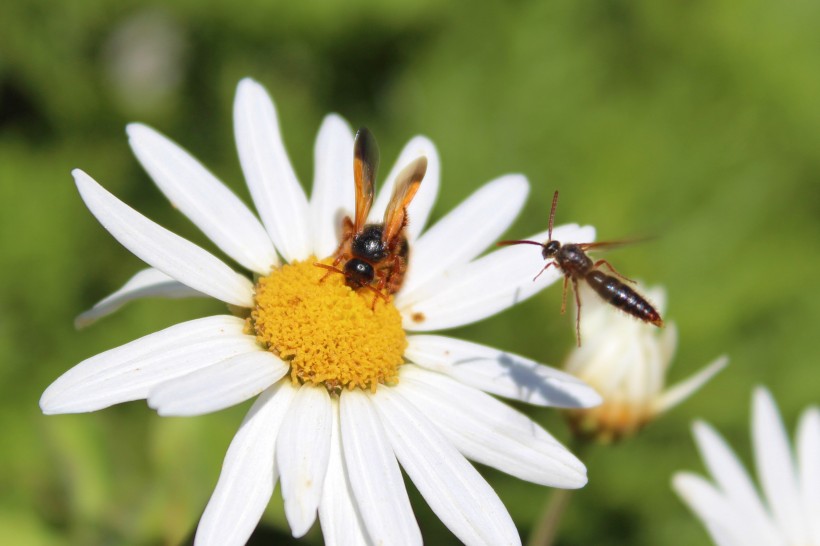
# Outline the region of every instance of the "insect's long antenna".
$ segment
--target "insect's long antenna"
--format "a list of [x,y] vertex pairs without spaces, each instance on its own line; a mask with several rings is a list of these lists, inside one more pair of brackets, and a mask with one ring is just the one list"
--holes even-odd
[[559,192],[557,189],[554,193],[549,220],[548,229],[548,242],[552,240],[552,234],[555,214],[558,200]]
[[542,247],[546,246],[543,244],[535,241],[525,240],[506,240],[504,241],[496,242],[497,246],[508,246],[520,244],[528,244]]
[[[328,270],[330,272],[335,272],[340,274],[345,275],[345,271],[333,266],[317,262],[313,264],[314,266]],[[324,280],[325,276],[321,279]]]

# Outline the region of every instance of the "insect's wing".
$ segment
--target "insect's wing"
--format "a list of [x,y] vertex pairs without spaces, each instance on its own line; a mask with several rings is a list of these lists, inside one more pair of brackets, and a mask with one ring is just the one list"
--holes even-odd
[[382,239],[389,248],[393,246],[406,223],[406,210],[419,188],[427,168],[427,159],[424,155],[412,162],[401,171],[397,177],[391,198],[385,212]]
[[585,251],[592,250],[608,250],[652,240],[652,237],[642,237],[640,238],[636,238],[617,241],[604,241],[588,243],[580,243],[576,245]]
[[363,126],[357,132],[354,143],[354,170],[355,192],[355,233],[360,232],[366,222],[374,197],[374,182],[379,162],[379,149],[371,132]]

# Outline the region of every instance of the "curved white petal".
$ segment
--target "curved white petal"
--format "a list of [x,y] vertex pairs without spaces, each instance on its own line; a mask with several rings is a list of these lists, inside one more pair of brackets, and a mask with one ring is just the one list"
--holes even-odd
[[353,491],[368,534],[373,544],[422,544],[421,532],[414,517],[399,467],[383,426],[368,394],[358,391],[342,391],[340,406],[341,429],[345,462]]
[[752,431],[755,459],[761,486],[769,502],[771,511],[782,533],[787,537],[790,544],[806,544],[808,540],[808,531],[801,515],[801,502],[796,469],[788,438],[775,403],[768,390],[761,388],[756,388],[753,397]]
[[262,275],[268,274],[273,266],[278,265],[278,257],[271,241],[264,228],[245,204],[241,200],[198,161],[172,141],[149,127],[138,123],[131,123],[127,128],[130,144],[137,158],[165,196],[223,251],[241,265]]
[[[695,374],[671,387],[658,397],[654,403],[656,413],[664,412],[679,404],[697,391],[728,364],[728,356],[721,356]],[[658,371],[663,375],[663,370]],[[661,377],[660,382],[664,381]]]
[[802,415],[799,422],[796,443],[796,449],[804,509],[804,513],[810,529],[812,538],[812,544],[820,545],[820,411],[815,406],[805,411]]
[[537,405],[573,408],[594,406],[601,403],[601,398],[593,388],[574,376],[513,354],[489,347],[448,337],[428,335],[409,336],[405,356],[408,360],[424,368],[448,375],[465,384],[487,392]]
[[354,500],[354,495],[345,464],[341,439],[339,409],[339,402],[332,397],[331,401],[333,409],[329,459],[319,510],[319,515],[325,546],[365,546],[369,543],[365,534],[364,525]]
[[98,302],[90,309],[77,316],[74,323],[76,328],[80,329],[88,326],[97,320],[115,312],[131,301],[147,297],[160,297],[174,299],[193,297],[208,297],[208,296],[177,281],[157,269],[147,268],[138,272],[127,281],[121,288]]
[[349,126],[344,119],[336,115],[332,114],[325,117],[317,137],[315,148],[315,171],[313,189],[310,203],[312,219],[313,245],[313,253],[321,259],[332,254],[338,246],[341,238],[341,228],[343,217],[354,214],[355,202],[355,189],[353,173],[353,135]]
[[[412,301],[404,298],[398,306],[404,318],[404,329],[411,331],[428,331],[452,328],[472,323],[493,315],[527,299],[559,279],[562,275],[553,267],[546,271],[533,281],[545,263],[538,248],[531,245],[516,245],[500,249],[467,264],[444,271],[440,279],[414,292]],[[595,231],[591,226],[581,227],[573,224],[558,227],[553,232],[554,240],[573,242],[588,242],[594,239]],[[546,241],[548,233],[544,232],[527,238],[536,241]]]
[[437,282],[444,271],[470,261],[492,244],[507,230],[522,208],[529,190],[529,184],[524,176],[515,174],[501,177],[484,185],[419,237],[412,247],[408,269],[397,303],[400,307],[403,300],[414,301],[413,292],[428,282]]
[[299,390],[284,419],[276,444],[276,459],[281,478],[282,495],[285,503],[285,513],[294,537],[301,537],[309,530],[315,520],[328,464],[332,422],[332,409],[329,395],[325,388],[304,384]]
[[438,194],[440,182],[440,160],[434,144],[427,138],[423,136],[416,136],[406,144],[388,175],[385,179],[369,215],[369,223],[381,223],[383,218],[398,175],[404,167],[419,157],[426,156],[428,162],[425,176],[417,193],[407,210],[408,224],[405,231],[406,236],[412,241],[417,238],[426,223]]
[[259,394],[285,375],[290,368],[272,353],[262,350],[235,356],[169,381],[160,384],[152,389],[148,397],[148,405],[162,416],[193,416],[217,411],[245,401]]
[[528,417],[479,390],[464,385],[444,375],[407,365],[402,367],[401,381],[396,388],[403,396],[430,419],[456,448],[468,458],[528,481],[553,487],[578,488],[586,484],[586,470],[583,464],[545,430]]
[[780,543],[768,543],[764,542],[754,535],[746,521],[716,489],[713,485],[701,477],[687,472],[675,473],[672,483],[673,488],[681,498],[705,525],[715,543],[720,546],[780,546]]
[[464,543],[474,545],[483,544],[496,546],[521,544],[516,527],[500,499],[490,486],[470,464],[441,434],[431,422],[400,395],[397,389],[382,388],[372,397],[396,455],[403,467],[431,508],[447,527]]
[[280,133],[275,107],[269,95],[260,84],[246,77],[238,85],[234,108],[234,127],[240,161],[253,199],[262,220],[276,248],[288,262],[305,259],[311,254],[312,244],[309,226],[308,201],[288,158]]
[[78,168],[72,172],[82,197],[91,212],[118,241],[135,255],[150,265],[192,288],[225,302],[243,307],[251,307],[253,303],[253,285],[247,278],[238,274],[210,253],[158,225],[122,202],[100,186],[96,181]]
[[156,385],[240,354],[259,351],[255,338],[244,334],[244,320],[230,316],[212,316],[175,325],[92,357],[71,368],[47,388],[40,400],[40,406],[45,414],[90,412],[119,403],[145,398]]
[[282,420],[295,395],[295,391],[288,381],[282,381],[261,394],[248,413],[228,449],[217,485],[205,510],[196,533],[195,546],[241,546],[247,542],[261,517],[272,494],[277,478],[275,463],[275,443]]
[[777,543],[777,531],[759,496],[751,479],[742,464],[721,436],[709,424],[698,421],[693,426],[693,432],[703,460],[718,486],[727,500],[746,521],[746,523],[764,543]]

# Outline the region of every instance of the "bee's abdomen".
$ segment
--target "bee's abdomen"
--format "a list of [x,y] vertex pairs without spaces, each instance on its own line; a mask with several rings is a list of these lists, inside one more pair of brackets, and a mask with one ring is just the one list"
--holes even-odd
[[586,274],[586,280],[593,289],[597,293],[607,302],[629,314],[641,320],[662,327],[663,322],[659,314],[652,305],[633,289],[616,278],[596,269]]

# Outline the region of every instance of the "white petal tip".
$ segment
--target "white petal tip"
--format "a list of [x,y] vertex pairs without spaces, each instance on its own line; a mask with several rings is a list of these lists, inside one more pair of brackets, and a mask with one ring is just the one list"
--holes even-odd
[[585,474],[576,479],[569,480],[565,483],[561,485],[556,487],[564,489],[579,489],[584,487],[587,485],[588,481],[586,474]]
[[94,323],[96,319],[88,313],[84,312],[76,317],[73,323],[75,330],[81,330],[89,326]]
[[580,400],[583,405],[579,407],[587,408],[594,407],[598,406],[603,403],[603,397],[593,388],[589,386],[589,392],[584,395]]
[[154,131],[148,126],[142,123],[137,122],[133,122],[126,125],[126,134],[131,138],[138,136],[141,131],[152,132]]
[[[316,519],[316,511],[313,511],[312,515],[304,513],[303,514],[302,507],[295,507],[295,510],[289,510],[287,508],[287,502],[286,505],[286,516],[291,529],[291,533],[294,538],[300,538],[308,533]],[[296,510],[299,514],[293,514]]]
[[78,413],[82,411],[73,410],[70,405],[60,397],[58,393],[52,393],[48,388],[43,394],[39,402],[39,407],[44,415],[53,415],[71,413]]
[[263,87],[259,82],[254,79],[249,77],[245,77],[239,81],[237,88],[237,94],[244,93],[258,92],[260,91],[267,94]]
[[667,411],[681,403],[692,395],[702,387],[709,381],[719,372],[728,365],[729,360],[727,355],[723,355],[687,379],[680,382],[670,388],[659,397],[658,397],[654,405],[657,414]]
[[86,183],[90,180],[93,181],[90,176],[81,169],[77,168],[71,170],[71,174],[77,184]]

